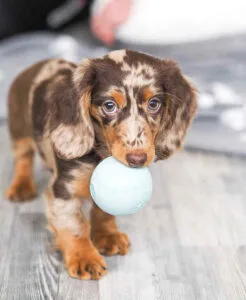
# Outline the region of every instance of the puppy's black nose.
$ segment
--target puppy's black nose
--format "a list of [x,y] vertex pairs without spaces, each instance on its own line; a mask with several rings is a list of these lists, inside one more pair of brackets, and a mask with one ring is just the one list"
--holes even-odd
[[129,166],[134,167],[140,167],[144,165],[147,159],[147,155],[144,153],[130,153],[126,155],[126,159],[129,165]]

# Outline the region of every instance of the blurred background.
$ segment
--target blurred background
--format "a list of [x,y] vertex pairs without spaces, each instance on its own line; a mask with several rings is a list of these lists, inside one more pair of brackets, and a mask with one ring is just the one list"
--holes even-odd
[[0,120],[6,120],[6,97],[9,86],[15,75],[24,68],[39,60],[50,57],[61,57],[74,61],[78,61],[84,57],[101,56],[113,49],[128,48],[139,50],[164,58],[172,58],[178,62],[184,71],[195,83],[199,90],[199,113],[187,139],[186,148],[242,155],[246,155],[246,20],[245,16],[246,6],[245,0],[232,0],[203,1],[187,0],[181,2],[177,0],[170,1],[160,0],[151,1],[143,0],[30,0],[17,1],[13,0],[0,0]]
[[[203,300],[246,300],[246,183],[246,16],[246,0],[240,0],[151,0],[0,0],[0,123],[0,196],[0,277],[0,300],[31,299],[152,300],[156,299]],[[35,165],[34,175],[38,189],[38,197],[30,203],[11,203],[5,200],[4,192],[12,179],[14,161],[10,152],[6,122],[6,104],[8,89],[15,75],[31,64],[45,58],[60,57],[76,62],[86,57],[102,56],[108,52],[119,48],[131,48],[164,58],[172,58],[178,62],[186,75],[196,84],[199,91],[199,112],[187,136],[185,147],[190,151],[184,151],[165,161],[151,165],[154,188],[152,200],[145,208],[135,215],[117,218],[121,230],[128,233],[132,242],[132,248],[128,256],[107,258],[109,273],[102,281],[79,281],[69,277],[59,255],[53,250],[51,237],[46,228],[44,192],[50,175],[40,163]]]

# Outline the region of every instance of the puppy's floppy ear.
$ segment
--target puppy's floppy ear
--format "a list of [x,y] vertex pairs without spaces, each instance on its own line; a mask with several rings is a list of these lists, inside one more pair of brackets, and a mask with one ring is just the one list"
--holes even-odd
[[54,94],[54,98],[50,123],[51,133],[51,140],[58,156],[67,160],[79,157],[90,151],[93,146],[94,140],[94,132],[89,112],[91,100],[91,89],[93,85],[94,76],[90,60],[86,59],[80,63],[74,71],[69,75],[65,75],[57,82]]
[[183,75],[177,64],[170,60],[163,60],[161,63],[157,81],[161,85],[166,98],[166,104],[162,116],[160,128],[155,140],[156,158],[159,159],[164,159],[168,157],[178,148],[180,148],[184,140],[185,135],[193,117],[194,117],[197,107],[196,94],[196,90],[192,84]]

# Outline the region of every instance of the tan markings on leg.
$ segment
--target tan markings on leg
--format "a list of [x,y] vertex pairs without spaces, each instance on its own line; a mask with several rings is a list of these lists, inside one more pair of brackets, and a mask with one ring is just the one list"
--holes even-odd
[[122,255],[126,255],[128,253],[130,244],[129,240],[126,234],[119,231],[116,224],[115,217],[112,216],[104,212],[99,208],[95,205],[94,205],[91,212],[91,225],[92,227],[91,232],[92,240],[94,244],[100,253],[109,256],[118,254]]
[[75,196],[76,196],[82,199],[86,199],[90,198],[90,187],[89,189],[90,183],[90,178],[86,177],[86,178],[77,179],[72,183],[74,188],[74,192]]
[[81,210],[81,202],[75,199],[65,200],[53,198],[52,192],[50,190],[47,194],[47,213],[51,229],[55,234],[55,241],[56,247],[62,251],[65,264],[71,277],[75,277],[81,279],[99,279],[106,274],[106,264],[104,260],[93,245],[90,239],[90,226],[88,222],[85,218]]
[[48,168],[54,171],[56,168],[56,164],[54,152],[51,142],[49,138],[47,138],[37,141],[38,147],[42,153],[42,155],[45,157],[42,157],[43,161],[47,167]]
[[25,138],[24,138],[14,141],[13,142],[13,149],[15,158],[17,158],[30,153],[34,151],[34,147],[35,147],[33,139],[29,137]]
[[106,264],[104,258],[99,254],[97,250],[93,245],[89,237],[89,224],[87,231],[83,237],[76,236],[72,235],[69,230],[62,230],[58,231],[56,235],[56,239],[57,245],[63,254],[64,262],[66,266],[71,277],[82,279],[92,279],[96,280],[100,278],[107,273]]
[[66,228],[70,230],[74,235],[78,235],[83,234],[83,227],[86,222],[86,220],[81,210],[81,201],[78,199],[72,199],[66,200],[55,198],[50,193],[50,197],[47,200],[47,207],[48,219],[51,225],[57,230]]
[[74,179],[66,185],[66,187],[73,196],[73,197],[81,199],[89,199],[91,198],[89,185],[90,187],[90,179],[93,172],[95,168],[96,167],[90,164],[83,164],[82,163],[81,168],[78,169],[72,170],[70,174]]
[[14,202],[18,202],[22,201],[29,200],[35,197],[36,193],[36,188],[33,179],[33,160],[34,150],[33,140],[30,138],[25,138],[14,142],[14,144],[15,166],[14,177],[12,183],[9,188],[6,192],[6,198]]

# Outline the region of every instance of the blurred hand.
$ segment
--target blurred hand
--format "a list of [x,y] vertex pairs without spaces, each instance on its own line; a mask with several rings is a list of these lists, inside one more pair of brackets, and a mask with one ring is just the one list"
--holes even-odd
[[120,24],[124,23],[127,19],[129,15],[133,0],[110,0],[110,2],[105,5],[101,10],[96,13],[91,17],[90,26],[92,31],[95,36],[108,46],[110,46],[114,43],[115,39],[115,31]]

